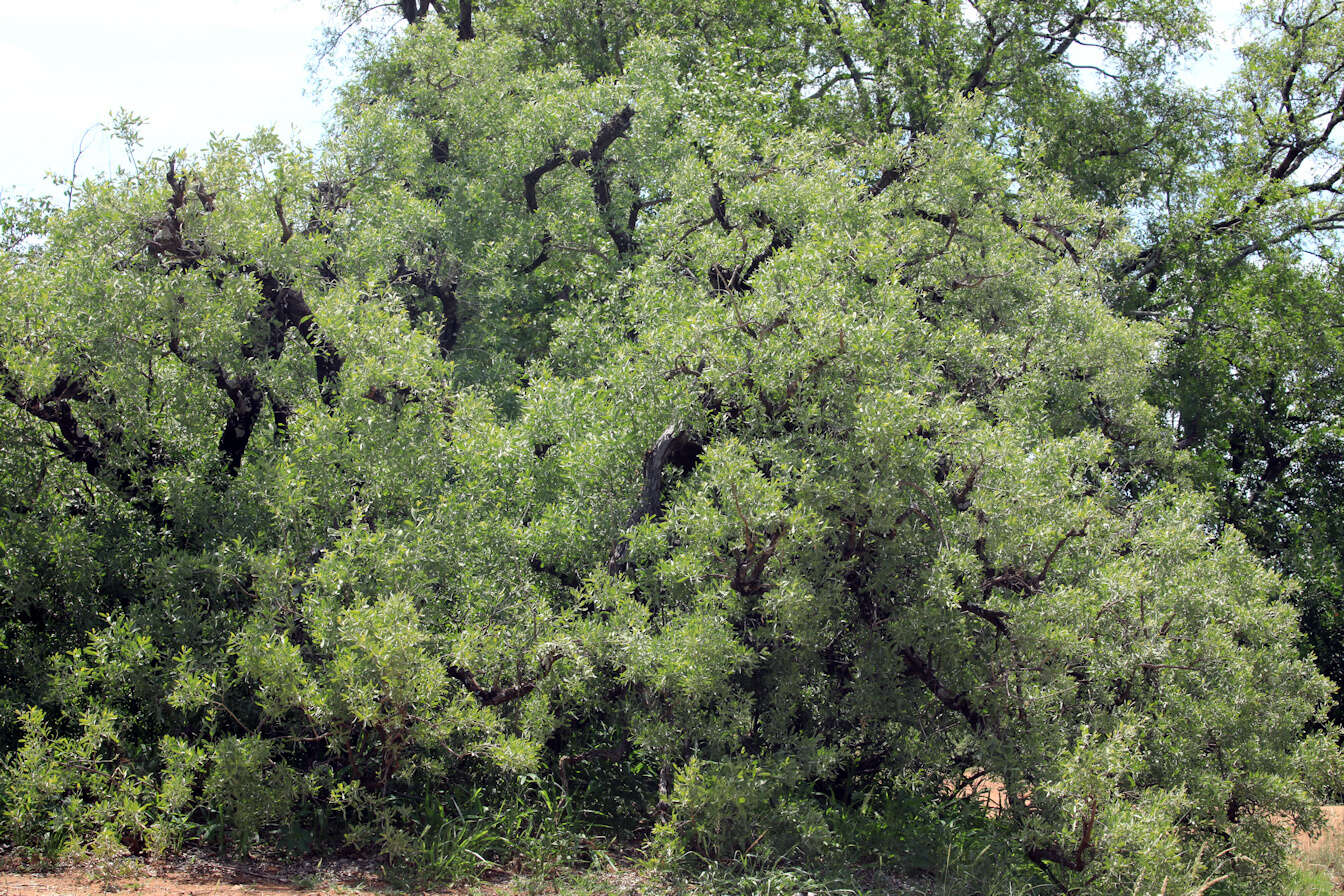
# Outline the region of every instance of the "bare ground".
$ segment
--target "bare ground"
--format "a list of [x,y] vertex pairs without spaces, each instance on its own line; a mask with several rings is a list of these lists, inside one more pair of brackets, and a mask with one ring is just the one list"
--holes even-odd
[[[358,894],[395,894],[407,892],[386,882],[372,865],[353,861],[339,862],[324,866],[313,863],[222,862],[203,855],[170,862],[143,862],[131,859],[103,865],[91,864],[39,873],[0,870],[0,896],[105,896],[112,893],[127,896],[354,896]],[[562,893],[620,896],[665,896],[666,890],[629,867],[617,867],[601,872],[588,872],[557,879],[526,877],[498,872],[472,884],[413,891],[420,896],[537,896]]]
[[1339,892],[1344,892],[1344,805],[1322,806],[1326,821],[1325,829],[1318,835],[1312,838],[1302,834],[1297,835],[1298,861],[1302,866],[1327,876]]
[[[353,896],[364,893],[402,893],[379,876],[375,865],[347,860],[324,865],[316,863],[222,862],[202,853],[171,862],[144,862],[129,860],[37,873],[4,870],[0,859],[0,896],[105,896],[110,893],[131,896]],[[546,894],[621,896],[668,896],[668,887],[627,865],[605,871],[580,873],[566,880],[516,876],[500,872],[472,884],[424,891],[424,896],[540,896]],[[1301,865],[1323,872],[1344,887],[1344,805],[1325,806],[1326,827],[1317,837],[1297,836]]]

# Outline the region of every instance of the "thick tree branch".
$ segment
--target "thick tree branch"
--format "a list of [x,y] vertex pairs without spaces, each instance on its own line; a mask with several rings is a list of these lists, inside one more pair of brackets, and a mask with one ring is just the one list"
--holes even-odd
[[886,189],[909,173],[910,166],[903,164],[886,167],[880,173],[878,179],[868,186],[867,193],[868,198],[875,198],[883,193]]
[[[1076,264],[1081,263],[1080,254],[1072,244],[1067,234],[1059,227],[1037,216],[1024,223],[1006,212],[1001,215],[1001,220],[1022,237],[1054,254],[1066,255]],[[1042,238],[1025,229],[1028,224],[1047,234],[1058,244],[1058,249]]]
[[[199,358],[183,345],[175,327],[168,343],[169,351],[185,364],[212,376],[217,386],[230,399],[231,407],[218,441],[218,452],[224,460],[227,477],[231,479],[237,474],[267,394],[251,372],[230,376],[217,360]],[[283,331],[279,331],[279,338],[272,337],[272,348],[265,353],[273,358],[278,358],[283,344]],[[244,341],[243,353],[250,358],[257,356],[257,340]]]
[[709,285],[712,289],[720,292],[743,293],[751,290],[750,281],[761,265],[781,250],[790,248],[793,243],[793,235],[785,229],[779,227],[769,215],[762,211],[758,210],[751,215],[751,221],[759,226],[770,229],[771,235],[771,242],[748,261],[731,268],[716,264],[711,265],[708,272]]
[[[627,531],[644,520],[661,517],[664,501],[665,473],[669,465],[686,473],[695,465],[704,449],[703,443],[688,429],[674,423],[668,426],[645,455],[641,475],[642,484],[640,494],[632,510],[625,527]],[[629,544],[627,535],[622,534],[610,554],[607,568],[614,573],[625,570],[628,565]]]
[[[66,459],[83,466],[89,475],[111,485],[116,492],[135,506],[147,511],[157,520],[163,511],[162,503],[153,495],[153,479],[147,475],[134,476],[124,467],[109,463],[111,451],[120,439],[119,431],[100,431],[101,438],[94,438],[81,426],[70,405],[70,401],[89,401],[93,398],[82,378],[60,376],[47,393],[40,396],[27,396],[16,379],[4,365],[0,362],[0,396],[32,417],[55,425],[59,434],[50,437],[50,444]],[[151,451],[151,467],[162,461]]]
[[217,373],[216,383],[230,398],[232,405],[221,434],[218,445],[219,452],[226,460],[226,472],[230,478],[236,475],[265,400],[266,394],[251,373],[233,377],[224,376],[222,370]]
[[539,209],[539,203],[536,192],[537,186],[544,175],[562,166],[565,162],[565,158],[557,153],[523,175],[524,199],[529,212],[536,213]]
[[284,209],[283,201],[281,195],[277,194],[274,199],[274,207],[278,221],[281,226],[281,236],[280,241],[282,245],[286,244],[294,235],[294,229],[287,218]]
[[967,76],[962,85],[960,91],[963,96],[969,96],[976,91],[990,86],[989,75],[997,52],[1013,33],[1009,30],[1000,31],[992,18],[986,16],[984,20],[986,31],[986,39],[976,66]]
[[997,588],[1025,596],[1038,593],[1043,585],[1063,547],[1069,540],[1086,536],[1086,526],[1068,529],[1057,541],[1044,560],[1039,571],[1034,572],[1021,565],[996,567],[990,562],[983,535],[974,542],[975,553],[981,562],[984,576],[981,586],[982,593],[987,597]]
[[835,48],[848,73],[856,94],[861,113],[866,121],[874,121],[872,102],[863,84],[863,74],[856,61],[846,46],[841,22],[827,0],[817,0],[817,5],[822,17],[835,39]]
[[[1094,828],[1099,815],[1099,806],[1096,798],[1088,800],[1088,813],[1081,819],[1078,831],[1078,839],[1072,850],[1068,850],[1056,843],[1027,847],[1027,857],[1049,873],[1046,863],[1052,863],[1075,872],[1082,872],[1091,860],[1094,849]],[[1062,884],[1054,874],[1050,874],[1057,884]],[[1074,892],[1073,888],[1062,888],[1064,892]]]
[[[152,235],[146,245],[150,255],[166,267],[186,269],[200,268],[211,257],[252,278],[260,289],[261,300],[248,316],[247,331],[240,350],[243,358],[278,360],[283,352],[286,332],[295,328],[313,351],[316,375],[324,402],[333,403],[344,360],[320,329],[304,294],[254,263],[225,254],[214,254],[203,241],[185,239],[181,211],[186,203],[186,177],[177,173],[175,160],[170,160],[166,177],[172,191],[166,212],[151,222]],[[182,342],[175,320],[167,347],[177,359],[212,376],[218,388],[228,397],[231,406],[217,445],[229,479],[237,475],[257,421],[269,393],[251,372],[229,374],[219,360],[198,358]],[[281,196],[275,196],[273,205],[281,228],[281,244],[290,241],[296,232],[286,216]],[[271,397],[278,436],[287,425],[291,409]],[[318,184],[319,197],[334,206],[344,196],[339,186]],[[214,209],[214,197],[198,180],[195,192],[205,212]],[[223,284],[223,274],[214,274],[216,284]]]
[[[457,293],[461,274],[455,267],[448,275],[439,275],[425,270],[409,268],[403,256],[397,258],[397,269],[392,278],[393,282],[407,282],[435,300],[439,314],[439,332],[437,340],[441,356],[447,358],[455,347],[461,326]],[[408,305],[408,310],[414,323],[419,313],[412,305]],[[527,274],[540,262],[522,272]]]
[[[560,150],[523,175],[524,201],[529,212],[536,213],[539,209],[537,186],[544,176],[568,163],[576,167],[588,165],[595,202],[604,220],[604,226],[621,256],[627,255],[636,248],[632,230],[627,231],[612,211],[611,183],[606,152],[614,142],[628,132],[635,114],[634,107],[627,105],[602,125],[588,149],[568,151]],[[526,269],[534,271],[547,256],[544,246],[542,255]],[[632,222],[638,213],[633,210],[630,215]],[[548,236],[543,236],[543,243],[549,243]]]
[[65,376],[59,377],[48,392],[41,396],[27,396],[21,389],[16,378],[0,365],[0,394],[13,405],[39,420],[55,424],[60,435],[52,438],[52,443],[67,459],[83,465],[91,476],[98,476],[104,465],[107,445],[92,438],[79,424],[69,404],[70,400],[87,400],[91,397],[82,380]]
[[937,675],[930,662],[922,658],[912,647],[904,647],[899,652],[906,665],[906,671],[926,687],[930,694],[945,707],[961,716],[976,734],[984,733],[988,727],[987,720],[972,704],[966,694],[952,691]]
[[[169,269],[195,269],[203,265],[207,259],[216,258],[238,272],[251,276],[260,288],[263,300],[259,310],[271,333],[265,340],[269,346],[275,344],[277,326],[296,328],[313,353],[317,377],[324,402],[331,405],[337,392],[338,377],[345,360],[322,332],[303,293],[259,265],[225,253],[213,253],[203,240],[186,239],[180,212],[186,204],[187,178],[177,174],[175,160],[170,159],[166,176],[171,189],[167,211],[144,226],[151,235],[146,244],[147,253]],[[273,204],[282,227],[282,243],[292,237],[294,232],[285,216],[281,199],[277,196]],[[213,194],[206,194],[203,185],[198,185],[197,192],[204,207],[213,208]],[[215,278],[217,283],[222,283],[222,275]]]
[[473,39],[476,34],[473,25],[472,18],[473,8],[471,0],[459,0],[458,7],[458,16],[457,31],[459,41],[467,41]]
[[538,662],[538,673],[534,678],[506,685],[496,685],[488,687],[481,685],[474,673],[464,667],[454,664],[447,664],[445,668],[448,674],[460,682],[482,706],[496,706],[511,702],[526,696],[531,693],[550,671],[559,656],[555,653],[548,653]]
[[312,351],[315,363],[315,371],[323,401],[329,405],[333,403],[339,387],[339,375],[345,360],[319,328],[311,307],[302,292],[288,285],[275,275],[254,264],[237,264],[239,271],[251,274],[260,287],[265,302],[263,307],[274,309],[277,319],[286,326],[297,330]]

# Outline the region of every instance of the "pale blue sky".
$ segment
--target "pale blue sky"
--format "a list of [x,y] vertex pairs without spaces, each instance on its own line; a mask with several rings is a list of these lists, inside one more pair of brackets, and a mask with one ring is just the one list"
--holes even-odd
[[[86,141],[78,172],[86,175],[115,168],[125,157],[96,127],[114,110],[123,107],[149,120],[143,131],[146,152],[202,148],[212,132],[249,133],[261,126],[275,127],[280,134],[315,142],[321,131],[322,107],[306,68],[326,17],[320,0],[50,0],[46,3],[0,0],[0,118],[8,132],[0,143],[0,194],[56,192],[45,179],[51,169],[68,175],[82,137]],[[1216,83],[1230,73],[1236,61],[1227,42],[1191,69],[1191,80]],[[1211,0],[1217,27],[1226,38],[1237,21],[1241,0]]]
[[50,0],[45,3],[0,0],[0,118],[7,134],[0,141],[0,189],[6,194],[52,191],[44,175],[53,168],[68,174],[82,136],[92,127],[78,170],[85,175],[126,162],[124,153],[95,128],[121,106],[149,120],[143,131],[146,151],[203,147],[212,132],[250,133],[259,126],[273,126],[284,136],[296,134],[311,142],[321,134],[321,112],[306,67],[326,17],[319,0]]

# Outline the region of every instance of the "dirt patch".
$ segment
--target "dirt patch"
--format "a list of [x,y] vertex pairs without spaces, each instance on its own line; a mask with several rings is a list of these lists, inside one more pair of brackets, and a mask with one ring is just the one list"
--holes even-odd
[[261,862],[224,863],[209,857],[194,856],[171,862],[146,862],[123,860],[107,863],[95,863],[41,873],[0,872],[0,896],[90,896],[117,893],[139,896],[289,896],[349,896],[354,893],[387,892],[391,891],[373,869],[355,862],[345,862],[326,867],[314,863],[289,865]]
[[980,803],[991,816],[1001,814],[1009,806],[1009,797],[1005,787],[998,779],[986,773],[983,769],[970,768],[964,771],[960,780],[952,779],[943,781],[945,789],[955,797]]
[[0,874],[0,896],[91,896],[95,894],[124,893],[142,896],[235,896],[239,894],[290,894],[303,893],[315,896],[335,896],[343,890],[322,888],[302,888],[288,884],[251,881],[240,882],[235,879],[205,879],[192,875],[169,872],[159,875],[138,875],[134,877],[99,880],[79,870],[30,875]]
[[1299,833],[1296,838],[1299,865],[1313,872],[1324,875],[1337,887],[1344,891],[1344,805],[1330,805],[1322,807],[1326,822],[1322,831],[1314,837]]
[[158,875],[140,875],[99,880],[80,870],[41,874],[0,874],[0,896],[91,896],[95,894],[124,893],[142,896],[234,896],[238,894],[311,894],[315,896],[335,896],[343,890],[322,887],[311,889],[278,882],[240,881],[236,879],[204,879],[197,876],[171,872]]
[[1327,848],[1333,845],[1337,854],[1344,845],[1344,805],[1327,805],[1321,807],[1325,818],[1325,827],[1319,834],[1313,837],[1303,833],[1297,833],[1296,842],[1299,850],[1305,852],[1314,848]]
[[[367,866],[352,862],[327,866],[260,863],[228,863],[200,858],[175,862],[131,862],[112,867],[84,866],[45,873],[0,872],[0,896],[184,896],[362,896],[366,894],[405,894],[406,890],[390,885]],[[605,872],[588,872],[555,879],[526,877],[497,872],[471,884],[412,891],[418,896],[524,896],[541,893],[569,893],[575,896],[667,896],[668,891],[632,868],[616,866]]]

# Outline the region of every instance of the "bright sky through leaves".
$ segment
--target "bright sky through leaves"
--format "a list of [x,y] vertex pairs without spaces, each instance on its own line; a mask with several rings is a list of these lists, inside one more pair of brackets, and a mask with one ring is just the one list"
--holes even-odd
[[[57,4],[12,4],[0,12],[0,81],[9,87],[0,93],[0,114],[20,136],[0,143],[0,195],[57,191],[46,177],[52,171],[68,176],[83,140],[78,172],[86,176],[125,164],[124,153],[98,129],[121,106],[149,122],[142,131],[146,152],[175,148],[199,149],[213,133],[249,133],[260,126],[273,126],[284,138],[293,133],[310,142],[320,133],[321,107],[306,68],[325,16],[320,0],[215,0],[210,3],[178,3],[172,0],[128,0],[115,4],[94,0],[72,0]],[[1219,47],[1188,72],[1193,82],[1216,83],[1226,76],[1234,63],[1228,42],[1238,14],[1239,0],[1213,0],[1212,8]]]
[[[12,126],[11,137],[0,144],[0,194],[57,193],[47,176],[50,171],[68,176],[83,141],[77,172],[85,176],[114,169],[126,161],[123,152],[99,128],[119,107],[146,118],[144,153],[203,146],[212,133],[248,133],[265,125],[310,142],[319,135],[322,109],[306,68],[326,15],[319,0],[215,0],[209,3],[183,3],[172,0],[125,0],[116,4],[95,0],[72,0],[57,4],[11,4],[0,13],[0,82],[10,86],[0,93],[0,116]],[[1231,38],[1238,20],[1239,0],[1211,0],[1215,50],[1188,68],[1191,82],[1215,85],[1227,76],[1235,64]]]
[[146,152],[178,147],[195,149],[204,145],[211,133],[248,133],[260,126],[274,126],[283,138],[295,134],[309,142],[320,134],[321,110],[306,67],[326,15],[319,0],[213,0],[207,3],[185,3],[174,0],[70,0],[54,4],[4,4],[0,17],[0,112],[10,134],[0,144],[0,190],[5,194],[55,191],[45,176],[52,169],[68,176],[82,138],[85,146],[78,173],[88,176],[126,163],[124,153],[96,127],[122,107],[148,120],[142,132]]

